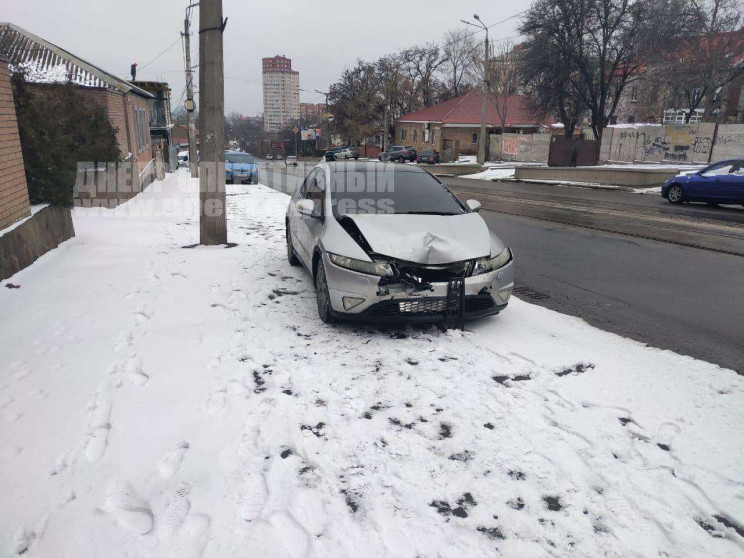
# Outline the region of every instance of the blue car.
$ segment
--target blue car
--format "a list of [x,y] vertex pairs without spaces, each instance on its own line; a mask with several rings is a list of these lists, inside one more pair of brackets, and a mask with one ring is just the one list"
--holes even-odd
[[238,151],[225,151],[225,175],[226,183],[232,184],[236,183],[243,184],[241,183],[257,184],[259,181],[259,173],[258,166],[253,156],[247,153]]
[[662,187],[661,195],[671,203],[678,204],[685,202],[705,202],[711,205],[724,204],[744,204],[744,159],[737,159],[718,162],[707,167],[695,173],[678,175],[666,181]]

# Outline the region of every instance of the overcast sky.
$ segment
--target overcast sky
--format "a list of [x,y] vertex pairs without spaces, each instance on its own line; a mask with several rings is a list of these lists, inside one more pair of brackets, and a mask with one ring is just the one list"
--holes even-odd
[[[225,34],[225,110],[251,115],[262,113],[261,58],[282,53],[292,59],[293,68],[299,72],[302,102],[323,102],[323,97],[311,91],[324,90],[359,58],[371,60],[412,45],[440,40],[447,30],[466,26],[459,21],[477,13],[486,24],[496,23],[529,7],[530,0],[497,1],[491,0],[409,0],[396,3],[348,0],[325,2],[306,0],[223,0],[224,15],[229,18]],[[173,91],[173,108],[184,90],[183,55],[179,33],[182,29],[186,0],[131,0],[115,2],[111,0],[0,0],[3,7],[0,20],[8,20],[106,70],[128,80],[130,63],[139,62],[139,79],[168,81]],[[499,38],[516,35],[517,18],[490,28],[491,37]],[[192,61],[198,60],[198,32],[192,37]],[[175,45],[149,65],[145,66],[175,41]],[[198,10],[192,30],[198,29]]]

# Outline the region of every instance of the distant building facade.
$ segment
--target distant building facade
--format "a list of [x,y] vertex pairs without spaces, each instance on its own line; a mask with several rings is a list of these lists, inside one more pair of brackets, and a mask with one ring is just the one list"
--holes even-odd
[[263,58],[264,124],[264,131],[269,132],[277,132],[290,123],[300,119],[300,73],[292,69],[292,60],[284,56],[275,56],[271,58]]
[[300,106],[300,120],[305,124],[316,124],[320,122],[324,113],[326,112],[326,108],[325,104],[301,103]]
[[299,72],[292,70],[291,59],[280,55],[262,59],[264,115],[264,130],[270,133],[277,132],[287,125],[300,119],[299,84]]

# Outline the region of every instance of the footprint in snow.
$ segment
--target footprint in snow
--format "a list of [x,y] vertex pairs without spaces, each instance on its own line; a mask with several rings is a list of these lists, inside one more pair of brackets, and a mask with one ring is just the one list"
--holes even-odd
[[189,444],[186,442],[182,442],[173,449],[164,454],[160,460],[158,466],[158,471],[161,477],[165,478],[169,478],[176,474],[180,468],[186,452],[189,448]]
[[105,508],[116,520],[118,524],[139,535],[144,535],[152,531],[154,524],[153,516],[148,504],[138,497],[129,483],[125,481],[113,481],[108,484]]
[[178,532],[185,520],[190,510],[191,505],[189,498],[191,487],[188,483],[181,483],[174,488],[168,495],[166,505],[161,516],[158,517],[158,533],[161,539],[168,539]]
[[662,424],[657,431],[656,435],[654,436],[654,440],[659,448],[665,451],[670,451],[673,439],[681,433],[680,427],[676,424],[667,422]]
[[121,362],[113,363],[109,369],[109,373],[114,380],[115,387],[120,387],[127,383],[137,386],[143,386],[148,382],[149,376],[144,372],[141,358],[137,356],[132,356],[125,362]]
[[110,425],[105,425],[94,430],[90,435],[86,443],[85,450],[86,458],[89,463],[94,463],[100,460],[103,456],[107,448]]

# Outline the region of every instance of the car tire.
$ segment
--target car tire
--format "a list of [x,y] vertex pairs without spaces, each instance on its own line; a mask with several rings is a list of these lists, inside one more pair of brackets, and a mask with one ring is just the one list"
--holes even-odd
[[402,156],[398,158],[398,162],[401,163],[402,163],[406,160]]
[[292,242],[289,225],[287,222],[286,229],[286,235],[287,255],[287,259],[291,266],[299,266],[300,262],[294,252]]
[[684,200],[684,191],[681,185],[677,184],[672,184],[667,192],[667,198],[670,203],[675,204],[682,204]]
[[231,179],[227,179],[226,182],[228,184],[232,184],[234,183],[234,179],[230,178]]
[[315,277],[316,298],[317,302],[318,312],[321,321],[328,324],[337,322],[338,320],[333,316],[325,271],[322,257],[318,262]]

